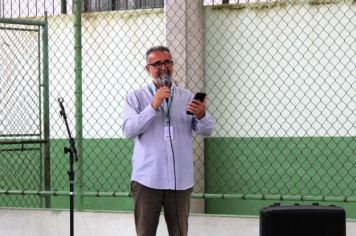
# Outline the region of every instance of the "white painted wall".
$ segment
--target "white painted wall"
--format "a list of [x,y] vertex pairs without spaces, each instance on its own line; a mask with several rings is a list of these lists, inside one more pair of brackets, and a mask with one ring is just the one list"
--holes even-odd
[[[40,73],[38,68],[40,63],[38,53],[39,48],[38,41],[38,32],[34,31],[37,27],[33,27],[24,32],[24,27],[14,26],[15,30],[1,29],[0,32],[0,109],[0,135],[19,134],[39,134],[40,128],[39,100],[40,82],[39,77]],[[0,25],[4,28],[9,25]]]
[[[82,61],[83,69],[82,73],[83,89],[83,134],[84,138],[114,138],[123,137],[121,130],[121,117],[123,110],[124,99],[129,91],[140,87],[151,80],[144,68],[146,50],[153,45],[164,45],[165,39],[163,13],[162,9],[148,10],[120,11],[114,12],[82,14]],[[52,108],[50,116],[51,124],[51,138],[65,138],[66,134],[63,129],[63,122],[57,113],[57,97],[64,97],[70,125],[74,130],[74,53],[73,24],[71,16],[50,16],[49,21],[50,49],[49,57],[50,64],[49,68],[50,76],[50,103]]]
[[[353,81],[356,76],[354,57],[351,52],[356,50],[356,31],[351,20],[356,7],[346,2],[337,4],[317,5],[301,4],[276,6],[264,9],[248,7],[241,10],[228,10],[206,7],[205,14],[205,89],[209,94],[208,109],[212,111],[217,122],[214,136],[223,137],[294,137],[317,136],[352,136],[356,134],[356,116],[353,111],[356,104],[354,99],[356,92]],[[143,67],[145,50],[153,44],[165,44],[163,10],[137,11],[83,14],[83,90],[84,112],[90,112],[89,116],[84,116],[84,137],[123,137],[120,128],[123,100],[128,91],[147,82],[147,75]],[[59,45],[52,52],[53,57],[64,61],[62,74],[68,76],[72,58],[63,53],[71,53],[70,50],[58,50],[63,46]],[[51,74],[51,88],[65,87],[67,93],[72,94],[74,86],[70,78],[66,79],[57,74]],[[52,137],[61,137],[61,122],[57,114],[52,113]],[[54,35],[62,35],[63,27],[50,29]],[[52,25],[61,24],[63,17],[53,18]],[[59,91],[53,91],[52,104]],[[173,59],[179,62],[180,54]],[[177,76],[181,72],[177,64]],[[113,102],[107,103],[108,95]],[[140,25],[145,27],[140,32]],[[70,32],[71,25],[66,26]],[[141,36],[148,40],[142,41]],[[71,39],[67,39],[68,45]]]
[[214,135],[222,137],[281,137],[330,136],[354,136],[356,132],[356,117],[353,111],[356,106],[355,98],[356,90],[354,83],[356,76],[355,64],[356,36],[355,23],[350,20],[354,17],[356,5],[348,1],[339,3],[314,5],[298,3],[294,4],[288,3],[265,8],[261,5],[253,7],[253,5],[240,9],[226,9],[206,8],[205,34],[206,72],[206,90],[214,95],[210,109],[214,111],[217,123]]
[[[259,137],[354,136],[356,132],[356,115],[352,112],[356,106],[355,100],[356,90],[353,82],[356,76],[355,57],[352,53],[356,51],[356,31],[351,20],[356,6],[348,2],[314,5],[305,4],[279,5],[269,8],[258,8],[248,7],[238,10],[227,10],[210,7],[205,7],[205,89],[209,94],[208,108],[217,120],[214,136],[225,137]],[[120,129],[123,100],[128,91],[139,87],[149,80],[144,69],[144,53],[151,45],[166,44],[164,13],[162,9],[83,14],[83,86],[84,138],[123,137]],[[68,109],[70,124],[73,128],[74,97],[73,25],[71,16],[49,16],[50,54],[50,70],[51,138],[65,137],[62,120],[59,116],[56,99],[60,96],[64,97]],[[178,62],[185,54],[179,54],[173,59]],[[181,72],[177,64],[177,76]]]

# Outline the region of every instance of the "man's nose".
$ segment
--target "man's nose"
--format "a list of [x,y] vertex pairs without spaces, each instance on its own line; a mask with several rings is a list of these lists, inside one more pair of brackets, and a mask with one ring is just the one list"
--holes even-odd
[[164,68],[166,70],[168,66],[166,66],[163,62],[160,67],[160,69]]

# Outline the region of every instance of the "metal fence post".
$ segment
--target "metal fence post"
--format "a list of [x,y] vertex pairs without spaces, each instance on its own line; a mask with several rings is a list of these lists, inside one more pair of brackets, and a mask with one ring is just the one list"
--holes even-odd
[[[48,29],[47,14],[45,17],[45,23],[42,27],[43,31],[42,33],[43,53],[42,64],[43,62],[43,98],[44,116],[43,114],[44,120],[43,125],[44,135],[44,139],[46,142],[44,145],[44,190],[48,191],[51,187],[50,170],[51,170],[50,165],[50,138],[49,115],[49,86],[48,51]],[[46,195],[45,200],[45,207],[50,208],[51,206],[50,197]]]
[[77,145],[78,158],[77,173],[77,191],[78,201],[77,205],[78,210],[82,210],[83,206],[83,198],[82,194],[83,184],[83,147],[82,143],[83,135],[82,112],[82,60],[82,53],[81,30],[81,0],[73,0],[74,25],[74,34],[75,66],[75,126],[75,130],[76,132],[75,137]]

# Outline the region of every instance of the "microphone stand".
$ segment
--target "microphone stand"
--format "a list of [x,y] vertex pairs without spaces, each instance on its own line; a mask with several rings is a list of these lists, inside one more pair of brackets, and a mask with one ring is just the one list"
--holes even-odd
[[74,161],[78,161],[77,155],[77,151],[75,147],[75,141],[73,137],[72,138],[71,133],[69,129],[67,118],[63,104],[63,98],[59,98],[57,99],[61,108],[60,112],[60,116],[64,119],[69,139],[68,140],[70,145],[69,149],[68,147],[64,147],[64,152],[65,154],[69,153],[70,158],[69,160],[70,164],[70,168],[68,172],[67,172],[69,176],[70,194],[70,236],[74,236],[74,180],[75,174],[73,169],[73,165]]

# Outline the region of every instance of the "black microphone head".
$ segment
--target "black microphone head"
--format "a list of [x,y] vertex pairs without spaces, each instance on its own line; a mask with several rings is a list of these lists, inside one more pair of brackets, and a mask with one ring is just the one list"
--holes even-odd
[[164,87],[168,87],[169,86],[170,78],[168,75],[165,74],[161,76],[161,80],[162,84]]

